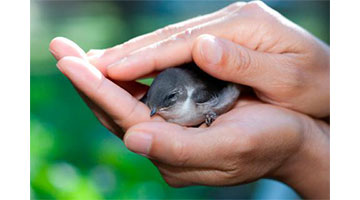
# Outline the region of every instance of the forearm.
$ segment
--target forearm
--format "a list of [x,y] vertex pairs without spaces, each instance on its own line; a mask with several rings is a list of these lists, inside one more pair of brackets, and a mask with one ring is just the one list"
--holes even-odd
[[274,178],[279,180],[287,184],[298,192],[303,198],[320,199],[329,199],[330,195],[330,146],[329,127],[326,123],[319,121],[308,120],[304,133],[303,144],[297,154],[288,159],[284,165],[278,172],[278,173]]

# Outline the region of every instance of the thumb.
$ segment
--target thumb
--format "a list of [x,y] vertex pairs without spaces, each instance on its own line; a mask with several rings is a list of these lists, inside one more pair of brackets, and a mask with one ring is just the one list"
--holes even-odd
[[256,88],[262,88],[267,85],[266,82],[275,74],[277,69],[271,66],[275,61],[277,54],[271,54],[255,51],[242,46],[225,39],[220,38],[210,35],[200,35],[195,42],[192,51],[192,55],[195,62],[201,69],[212,76],[223,80],[246,85]]
[[[219,158],[224,158],[225,156],[218,155],[225,151],[227,145],[225,141],[232,141],[228,138],[225,140],[221,135],[230,135],[222,134],[225,131],[220,128],[199,128],[186,128],[175,124],[164,122],[144,122],[131,127],[124,136],[124,142],[127,148],[134,152],[145,156],[157,161],[174,166],[199,167],[212,167],[219,164]],[[215,136],[213,135],[220,132],[219,136]]]

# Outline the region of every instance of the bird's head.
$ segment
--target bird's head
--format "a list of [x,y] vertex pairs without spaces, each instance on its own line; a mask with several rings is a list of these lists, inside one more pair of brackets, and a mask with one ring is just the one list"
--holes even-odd
[[150,116],[156,115],[156,113],[166,118],[170,117],[175,111],[181,107],[187,98],[187,93],[185,85],[181,79],[176,72],[176,69],[172,68],[166,70],[161,73],[156,77],[151,85],[146,98],[146,105],[151,109]]

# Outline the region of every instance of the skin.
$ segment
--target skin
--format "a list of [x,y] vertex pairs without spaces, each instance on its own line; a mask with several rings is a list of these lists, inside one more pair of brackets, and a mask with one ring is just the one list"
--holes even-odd
[[[261,2],[234,4],[217,12],[190,20],[137,38],[119,46],[106,50],[93,50],[86,54],[74,43],[64,38],[55,38],[50,44],[50,50],[58,61],[57,65],[60,70],[72,83],[103,125],[123,139],[129,149],[150,159],[158,168],[166,182],[171,186],[178,187],[196,184],[207,185],[232,185],[250,182],[262,178],[270,178],[282,181],[292,187],[305,198],[329,198],[329,125],[319,120],[314,119],[300,112],[320,117],[328,115],[328,75],[328,51],[326,46],[309,34],[289,22]],[[188,128],[166,122],[159,116],[149,118],[149,108],[138,100],[146,91],[148,87],[132,81],[139,77],[148,76],[157,70],[189,61],[193,59],[206,72],[221,79],[253,86],[259,98],[273,104],[267,104],[255,99],[242,97],[233,109],[217,118],[210,127]],[[214,41],[219,42],[222,52],[218,63],[208,62],[207,55],[216,59],[212,51],[202,51],[201,45],[212,45]],[[293,79],[297,80],[301,85],[293,84]],[[276,31],[271,32],[271,27],[276,27]],[[224,29],[226,33],[215,32]],[[125,61],[116,63],[125,57]],[[238,34],[230,35],[238,30]],[[241,33],[242,37],[234,37]],[[262,24],[263,19],[268,23]]]
[[123,81],[132,80],[156,71],[160,71],[168,67],[177,66],[184,63],[193,61],[204,71],[217,78],[250,86],[255,89],[257,95],[262,101],[288,108],[319,118],[329,116],[329,47],[305,30],[290,21],[260,1],[247,3],[240,2],[232,4],[216,12],[165,27],[148,34],[140,36],[122,44],[105,50],[90,58],[91,63],[108,74],[110,78]]

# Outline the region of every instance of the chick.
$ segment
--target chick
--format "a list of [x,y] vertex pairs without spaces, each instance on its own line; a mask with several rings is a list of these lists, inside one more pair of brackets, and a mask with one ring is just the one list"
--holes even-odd
[[226,112],[234,105],[240,94],[241,86],[236,84],[216,79],[201,71],[194,63],[190,63],[174,68],[169,68],[161,72],[153,81],[146,95],[140,100],[144,103],[151,109],[150,116],[158,114],[164,118],[165,120],[185,126],[196,126],[204,122],[209,126],[216,118],[218,116]]

